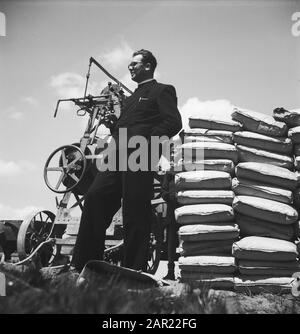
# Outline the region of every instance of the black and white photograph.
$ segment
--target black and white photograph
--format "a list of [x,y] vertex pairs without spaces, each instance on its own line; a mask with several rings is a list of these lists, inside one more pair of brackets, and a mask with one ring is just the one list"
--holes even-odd
[[[0,315],[18,314],[97,315],[88,323],[96,329],[118,329],[132,332],[145,329],[201,329],[204,314],[300,314],[300,0],[0,0]],[[80,324],[80,317],[69,328]]]

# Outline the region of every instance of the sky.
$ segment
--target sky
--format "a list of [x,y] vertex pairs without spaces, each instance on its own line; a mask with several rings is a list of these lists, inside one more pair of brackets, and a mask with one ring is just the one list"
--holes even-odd
[[[78,142],[88,118],[76,116],[76,109],[68,104],[63,105],[57,117],[53,118],[56,103],[59,98],[79,97],[83,96],[89,58],[93,57],[111,73],[132,90],[136,85],[130,80],[127,68],[132,53],[142,48],[151,50],[158,60],[156,75],[158,81],[171,84],[176,88],[179,109],[186,125],[189,114],[213,112],[221,114],[237,106],[271,115],[274,108],[281,107],[288,109],[300,108],[300,23],[300,0],[245,0],[177,1],[173,0],[131,1],[74,1],[41,1],[0,1],[0,214],[0,219],[24,219],[33,209],[47,209],[55,212],[55,194],[46,187],[43,177],[43,168],[48,157],[57,147]],[[92,66],[88,93],[97,94],[110,80],[100,70]]]

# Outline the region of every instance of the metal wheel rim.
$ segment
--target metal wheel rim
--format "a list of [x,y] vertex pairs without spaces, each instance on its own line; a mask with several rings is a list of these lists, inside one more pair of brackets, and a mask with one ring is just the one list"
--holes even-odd
[[[44,170],[44,179],[46,184],[49,189],[57,193],[65,193],[70,191],[76,187],[80,182],[82,179],[84,175],[86,170],[87,162],[86,158],[84,154],[79,147],[78,147],[74,145],[65,145],[56,149],[48,158],[45,165]],[[78,180],[75,184],[69,187],[64,190],[59,190],[51,186],[48,179],[47,172],[49,167],[48,166],[51,160],[57,152],[62,151],[67,148],[72,148],[78,151],[83,159],[82,158],[83,165],[81,175]],[[64,181],[62,180],[61,179],[60,184]],[[56,167],[59,168],[61,167]]]
[[[48,234],[48,236],[43,238],[43,241],[47,240],[50,236],[53,228],[53,224],[55,219],[55,215],[50,211],[46,210],[37,210],[26,217],[24,221],[22,223],[19,230],[17,238],[17,249],[18,255],[20,260],[22,260],[29,256],[29,255],[26,249],[27,247],[27,242],[26,238],[28,238],[28,230],[35,217],[39,215],[41,218],[43,214],[47,216],[45,222],[42,220],[45,224],[51,224],[50,230]],[[50,221],[48,223],[47,221],[49,217]],[[35,248],[39,245],[37,244]],[[34,250],[32,248],[31,252]]]

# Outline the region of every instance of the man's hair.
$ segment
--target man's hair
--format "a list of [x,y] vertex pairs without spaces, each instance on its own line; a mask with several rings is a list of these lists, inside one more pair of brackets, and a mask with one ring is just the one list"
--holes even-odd
[[149,51],[144,49],[142,49],[133,53],[133,57],[137,55],[142,55],[143,57],[142,61],[144,65],[145,64],[150,63],[151,65],[151,69],[152,73],[154,72],[157,65],[157,61],[153,54]]

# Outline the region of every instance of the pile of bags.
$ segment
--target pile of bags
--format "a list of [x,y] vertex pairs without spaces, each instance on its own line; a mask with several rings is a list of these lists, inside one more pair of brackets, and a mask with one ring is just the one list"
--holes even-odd
[[236,262],[238,266],[239,276],[235,277],[235,289],[238,291],[243,291],[251,289],[252,292],[256,292],[264,290],[267,292],[280,292],[286,289],[290,289],[291,278],[293,274],[299,270],[298,259],[297,261],[298,254],[296,245],[289,241],[272,238],[251,236],[252,237],[246,237],[233,244],[233,254],[236,258]]
[[238,156],[239,162],[254,162],[270,164],[292,170],[294,165],[293,156],[293,147],[291,139],[287,138],[288,130],[286,123],[276,121],[273,117],[260,113],[243,109],[239,109],[235,108],[232,115],[233,119],[242,123],[244,131],[235,132],[233,139],[238,151]]
[[[175,179],[178,207],[175,211],[176,222],[180,224],[179,237],[181,244],[181,256],[179,260],[182,281],[208,281],[213,288],[231,287],[243,291],[250,289],[254,291],[264,289],[271,291],[290,289],[292,274],[299,271],[297,241],[299,230],[300,183],[294,169],[300,172],[300,112],[292,117],[274,112],[274,117],[248,110],[234,108],[231,119],[221,120],[210,117],[191,117],[189,123],[190,129],[184,130],[184,143],[181,148],[186,148],[182,162],[183,170],[191,170],[190,166],[200,170],[177,173]],[[201,151],[204,156],[197,155],[197,150]],[[296,154],[296,164],[293,158]],[[291,125],[298,126],[291,129]]]
[[300,172],[300,109],[287,110],[283,108],[276,108],[273,112],[273,117],[277,120],[281,121],[285,123],[288,129],[288,136],[291,141],[293,145],[294,163],[295,171],[298,181],[297,187],[294,192],[294,203],[299,213],[300,207],[300,186],[299,182],[300,178],[299,176]]
[[232,253],[236,259],[239,275],[235,279],[235,288],[239,290],[248,289],[255,290],[264,288],[269,291],[280,290],[284,288],[290,288],[291,277],[293,273],[299,270],[297,249],[295,242],[298,235],[298,213],[293,204],[293,192],[297,185],[297,178],[294,172],[293,145],[292,140],[287,137],[288,128],[285,123],[263,114],[246,110],[235,109],[232,115],[233,119],[242,123],[244,131],[235,133],[233,138],[238,151],[238,164],[236,168],[236,176],[233,180],[232,187],[236,197],[232,203],[240,233],[241,240],[233,244]]
[[180,226],[178,231],[180,242],[181,255],[179,259],[179,267],[181,271],[181,282],[195,281],[208,282],[210,287],[228,289],[234,286],[233,278],[236,270],[235,260],[231,253],[233,242],[237,241],[239,236],[239,230],[235,220],[232,204],[235,195],[231,189],[232,177],[238,157],[236,148],[233,144],[233,132],[241,129],[241,124],[234,121],[222,121],[206,118],[190,118],[190,129],[186,129],[183,134],[184,143],[181,147],[183,158],[177,164],[184,170],[175,175],[175,185],[178,207],[175,211],[175,219]]

